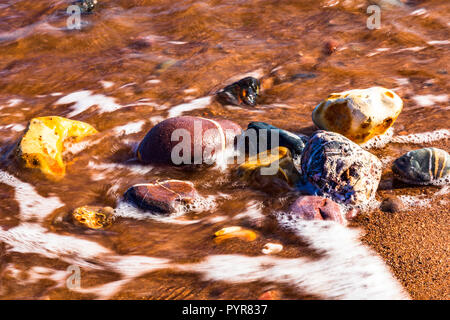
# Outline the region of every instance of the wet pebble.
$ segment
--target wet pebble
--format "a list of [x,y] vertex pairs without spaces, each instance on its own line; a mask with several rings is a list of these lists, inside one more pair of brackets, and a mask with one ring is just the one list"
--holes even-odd
[[103,229],[109,227],[113,221],[113,217],[114,209],[110,207],[83,206],[74,210],[71,215],[74,222],[78,225],[86,227],[90,229]]
[[258,236],[254,231],[240,227],[241,226],[234,226],[232,227],[227,227],[220,230],[215,233],[214,236],[215,236],[214,240],[216,244],[219,244],[228,239],[236,238],[249,242],[256,240]]
[[[289,149],[293,157],[300,156],[308,140],[308,137],[300,134],[298,135],[263,122],[250,122],[248,127],[244,134],[249,137],[250,143],[254,142],[250,149],[251,150],[257,150],[257,152],[262,152],[280,146],[285,147]],[[260,147],[262,145],[267,146],[266,150],[261,150]],[[253,129],[257,137],[252,139],[253,135]],[[278,145],[276,142],[276,134],[278,137]],[[272,137],[274,137],[275,141],[272,141]]]
[[77,0],[75,3],[79,6],[82,12],[90,12],[94,10],[98,3],[98,1],[96,0]]
[[424,148],[417,150],[411,151],[403,155],[394,161],[392,168],[396,178],[402,181],[410,184],[425,185],[431,184],[434,185],[445,185],[450,183],[450,157],[449,153],[441,149],[435,148]]
[[97,130],[90,125],[86,123],[56,116],[51,116],[47,117],[41,117],[32,119],[19,143],[17,150],[17,155],[21,163],[27,168],[38,169],[48,177],[54,180],[60,179],[65,176],[66,168],[62,155],[64,146],[64,142],[69,141],[75,142],[79,141],[83,138],[97,133]]
[[336,202],[352,206],[360,207],[368,204],[374,197],[381,178],[382,164],[380,160],[374,155],[366,151],[356,144],[345,137],[337,133],[324,131],[317,131],[309,140],[302,155],[301,164],[303,177],[299,188],[302,189],[312,195],[326,195]]
[[150,130],[146,135],[138,147],[137,154],[138,159],[143,163],[165,165],[195,165],[206,164],[210,165],[214,164],[218,156],[223,153],[226,149],[234,146],[235,137],[243,132],[240,126],[233,122],[228,120],[215,120],[199,117],[183,116],[168,119],[161,122]]
[[217,92],[217,97],[219,102],[223,104],[242,106],[241,105],[255,106],[257,103],[257,99],[260,93],[260,81],[253,77],[246,77],[232,84],[227,86],[223,89]]
[[155,214],[167,216],[180,210],[186,210],[190,204],[199,196],[194,186],[191,182],[174,180],[169,180],[153,183],[135,185],[128,189],[124,195],[124,199],[141,209]]
[[337,222],[341,224],[345,225],[345,221],[341,209],[338,204],[331,200],[323,197],[317,196],[302,196],[295,201],[291,206],[289,210],[290,214],[291,214],[306,220],[328,220]]
[[393,196],[389,196],[384,199],[383,200],[380,205],[380,209],[384,212],[394,213],[402,211],[404,209],[404,205],[402,201],[397,197]]
[[357,143],[363,143],[378,135],[384,134],[393,124],[401,112],[403,105],[402,99],[397,94],[390,90],[380,87],[371,87],[373,88],[351,90],[340,93],[332,93],[327,99],[322,102],[314,109],[312,117],[314,123],[321,129],[339,133]]
[[295,166],[289,150],[284,147],[279,147],[258,154],[249,158],[242,164],[238,168],[237,175],[243,180],[256,187],[273,191],[280,189],[288,189],[293,186],[299,181],[301,177]]
[[281,300],[281,298],[282,296],[280,291],[276,290],[269,290],[267,291],[266,291],[258,297],[258,300]]
[[325,43],[325,49],[324,47],[325,53],[326,53],[330,55],[336,51],[339,45],[339,43],[335,40],[330,40]]
[[262,251],[262,253],[267,255],[270,254],[275,254],[281,252],[283,249],[283,245],[276,243],[266,243],[263,248]]

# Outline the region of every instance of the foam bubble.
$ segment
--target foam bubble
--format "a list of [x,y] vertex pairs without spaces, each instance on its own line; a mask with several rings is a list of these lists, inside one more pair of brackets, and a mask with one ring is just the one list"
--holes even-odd
[[129,135],[140,132],[145,123],[145,121],[141,120],[142,121],[131,122],[127,124],[113,128],[112,131],[116,134],[120,136],[121,135]]
[[55,104],[58,105],[66,104],[70,104],[75,103],[69,108],[73,111],[66,115],[68,118],[73,117],[84,112],[93,106],[97,105],[100,113],[108,113],[113,112],[123,107],[116,103],[114,98],[108,97],[101,94],[94,94],[89,90],[84,90],[71,93],[59,99]]
[[20,209],[20,218],[24,220],[28,220],[37,218],[41,220],[58,208],[59,208],[65,205],[55,196],[46,198],[39,195],[32,185],[21,181],[8,173],[0,170],[0,183],[3,183],[15,188],[15,197]]
[[448,95],[444,94],[440,95],[434,95],[428,94],[430,95],[417,95],[412,97],[412,98],[416,103],[417,104],[423,107],[427,107],[435,105],[437,103],[446,103],[448,100]]
[[417,133],[401,136],[397,136],[393,137],[391,142],[394,143],[417,144],[422,144],[431,143],[435,141],[444,140],[450,138],[450,131],[446,129],[436,130],[431,132]]
[[180,116],[185,112],[191,111],[193,110],[206,108],[211,102],[212,101],[212,97],[210,96],[206,96],[208,97],[204,97],[196,99],[187,103],[181,104],[173,107],[169,110],[168,117],[170,118]]

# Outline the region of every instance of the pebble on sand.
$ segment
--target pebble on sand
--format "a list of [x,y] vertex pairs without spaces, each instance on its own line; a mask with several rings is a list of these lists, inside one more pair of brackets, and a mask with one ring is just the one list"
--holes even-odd
[[339,133],[359,144],[366,142],[375,136],[384,134],[393,124],[399,115],[403,107],[402,99],[395,93],[391,90],[380,87],[373,87],[366,89],[359,89],[351,90],[340,93],[333,93],[324,101],[319,104],[314,110],[312,116],[313,122],[321,129]]
[[376,156],[366,151],[352,141],[337,133],[325,131],[317,131],[309,140],[302,155],[301,164],[303,177],[299,188],[303,189],[311,195],[326,195],[336,202],[352,206],[360,207],[366,205],[373,200],[381,178],[382,168],[382,163]]
[[194,201],[199,196],[193,184],[187,181],[170,180],[160,182],[134,185],[125,192],[124,199],[141,209],[155,214],[164,215],[169,215],[176,212],[181,209],[187,209],[188,205]]
[[291,205],[289,210],[290,214],[291,214],[306,220],[328,220],[337,222],[344,225],[346,224],[344,219],[343,214],[339,205],[330,199],[318,196],[301,196]]
[[26,168],[34,168],[38,169],[48,177],[57,180],[65,176],[66,168],[62,155],[64,142],[69,141],[77,142],[83,138],[97,133],[97,130],[87,123],[72,120],[56,116],[50,116],[48,117],[41,117],[32,119],[21,140],[18,146],[17,153],[19,158]]
[[393,196],[389,196],[384,199],[383,200],[380,205],[380,209],[384,212],[395,213],[403,210],[404,209],[404,205],[402,201],[397,197]]
[[449,153],[441,149],[435,148],[424,148],[411,151],[403,155],[394,161],[392,169],[395,174],[395,177],[404,182],[412,184],[423,185],[431,184],[434,185],[445,185],[450,183],[450,157]]
[[283,245],[276,243],[266,243],[263,248],[262,251],[262,253],[267,255],[270,254],[275,254],[281,252],[283,249]]

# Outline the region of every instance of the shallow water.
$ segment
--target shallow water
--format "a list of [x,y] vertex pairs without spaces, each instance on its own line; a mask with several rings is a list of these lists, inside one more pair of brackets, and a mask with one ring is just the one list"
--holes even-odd
[[[394,182],[389,167],[395,158],[412,149],[433,146],[449,151],[449,28],[450,8],[447,0],[415,1],[370,1],[382,5],[381,29],[369,30],[366,25],[366,1],[278,1],[103,0],[95,13],[82,16],[82,30],[66,30],[68,1],[19,1],[5,0],[0,8],[0,299],[117,298],[148,299],[255,299],[270,287],[280,290],[284,298],[401,298],[406,296],[399,282],[413,298],[448,298],[448,251],[448,190],[435,187],[410,187]],[[231,169],[223,171],[214,168],[187,172],[182,170],[144,166],[135,161],[134,149],[149,129],[166,118],[183,114],[234,120],[244,128],[252,121],[264,121],[293,132],[309,134],[315,130],[311,118],[312,109],[330,93],[373,86],[383,86],[394,90],[406,104],[394,127],[393,142],[371,151],[381,159],[385,168],[377,200],[391,194],[399,195],[409,207],[393,218],[375,209],[363,213],[349,228],[334,226],[329,230],[313,223],[294,233],[280,230],[278,222],[265,219],[286,208],[295,199],[296,193],[265,193],[236,182]],[[205,200],[203,210],[169,220],[142,219],[126,210],[108,230],[88,231],[60,223],[60,216],[84,204],[117,207],[122,194],[133,184],[168,178],[192,181]],[[67,148],[67,175],[62,181],[52,182],[35,173],[20,169],[8,155],[32,117],[57,115],[88,122],[101,133]],[[249,74],[265,79],[262,103],[254,108],[222,106],[211,100],[211,95],[224,86]],[[231,225],[241,225],[257,231],[260,237],[254,242],[229,241],[218,245],[211,239],[215,231]],[[81,268],[81,288],[69,289],[66,283],[69,265]],[[283,252],[267,257],[261,251],[265,244],[273,241],[284,244]],[[433,239],[425,232],[410,230],[405,222],[434,230],[442,236]],[[325,52],[325,42],[333,39],[340,44],[332,55]],[[355,227],[360,227],[365,246],[361,246]],[[426,221],[420,217],[424,207],[428,208]],[[354,256],[342,253],[356,247]],[[401,241],[406,248],[388,245]],[[349,261],[360,263],[352,269]]]

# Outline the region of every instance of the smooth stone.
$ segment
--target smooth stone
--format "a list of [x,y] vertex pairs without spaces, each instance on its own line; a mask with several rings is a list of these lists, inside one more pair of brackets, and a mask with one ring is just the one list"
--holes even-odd
[[345,225],[345,221],[343,217],[343,214],[339,205],[330,199],[318,196],[302,196],[295,201],[290,207],[289,211],[291,214],[306,220],[329,220],[337,222],[341,224]]
[[215,236],[214,241],[217,244],[219,244],[226,240],[234,238],[239,238],[237,239],[243,240],[247,242],[251,242],[257,239],[259,237],[258,236],[254,231],[237,226],[233,226],[235,227],[230,227],[224,228],[216,232],[214,235]]
[[316,126],[323,130],[331,131],[339,133],[359,144],[363,143],[378,135],[384,134],[393,124],[402,110],[403,104],[402,100],[397,94],[390,90],[380,87],[374,87],[366,89],[359,89],[351,90],[340,93],[333,93],[324,101],[319,104],[313,111],[312,118]]
[[83,138],[97,133],[97,130],[87,123],[72,120],[56,116],[42,117],[32,119],[29,124],[18,146],[17,153],[18,157],[26,168],[31,168],[38,169],[48,177],[54,179],[60,179],[65,175],[66,167],[62,155],[64,144],[67,141],[77,142]]
[[74,222],[85,227],[92,229],[102,229],[110,226],[113,220],[113,216],[114,210],[110,207],[83,206],[74,210],[71,215]]
[[281,298],[282,296],[280,291],[278,290],[269,290],[265,292],[258,297],[258,300],[281,300]]
[[394,161],[392,169],[398,179],[411,184],[425,185],[429,184],[438,185],[442,185],[449,184],[450,180],[450,157],[449,153],[441,149],[435,148],[422,148],[422,149],[411,151],[403,155]]
[[283,250],[283,246],[282,244],[274,243],[266,243],[263,248],[262,251],[262,253],[267,255],[271,254],[275,254],[280,252]]
[[[213,160],[204,157],[205,150],[214,150],[210,153],[214,156],[230,147],[234,146],[235,137],[242,133],[242,128],[234,122],[227,120],[215,120],[198,117],[186,116],[180,116],[165,120],[153,127],[146,135],[140,144],[137,151],[137,156],[140,161],[147,164],[170,165],[189,165],[212,164]],[[179,129],[184,129],[188,139],[186,150],[190,152],[191,157],[181,163],[174,163],[172,157],[173,148],[180,144],[184,143],[184,136],[180,137],[176,135]],[[173,142],[171,135],[175,136]],[[195,128],[199,128],[196,133]],[[194,160],[199,158],[199,162]],[[184,151],[180,154],[184,155]]]
[[[263,122],[250,122],[246,132],[248,135],[250,130],[255,130],[257,137],[256,141],[257,145],[252,147],[258,152],[262,152],[280,146],[285,147],[289,149],[293,157],[300,156],[308,140],[308,137],[300,134],[298,135]],[[273,144],[271,140],[272,131],[278,133],[279,141],[278,145]],[[260,150],[259,146],[261,142],[260,138],[262,138],[263,144],[267,145],[267,150]],[[266,130],[264,135],[262,130]]]
[[302,155],[301,164],[303,178],[299,188],[313,195],[328,195],[333,200],[339,203],[360,207],[368,204],[374,197],[381,178],[382,168],[382,163],[376,156],[364,150],[360,146],[343,136],[337,133],[324,131],[317,131],[309,140]]
[[[240,165],[237,172],[238,176],[243,180],[262,188],[276,189],[281,188],[283,189],[292,187],[300,180],[301,176],[295,167],[294,163],[289,150],[284,147],[279,147],[256,155],[248,158],[247,161]],[[272,166],[271,172],[267,172],[268,168]]]
[[191,182],[174,180],[167,180],[167,181],[145,184],[139,184],[133,186],[127,190],[124,196],[125,200],[136,205],[140,209],[156,214],[165,215],[169,215],[176,212],[180,209],[184,209],[199,196],[194,186]]
[[260,93],[260,89],[261,87],[260,82],[258,79],[251,77],[247,77],[227,86],[216,94],[219,102],[223,104],[234,105],[240,106],[243,105],[255,106],[257,103],[257,99]]
[[380,209],[384,212],[394,213],[402,211],[404,209],[404,205],[402,201],[397,197],[393,196],[389,196],[384,199],[383,200],[380,205]]

